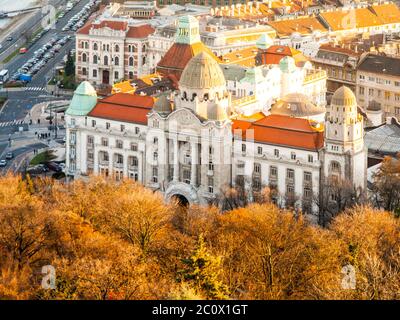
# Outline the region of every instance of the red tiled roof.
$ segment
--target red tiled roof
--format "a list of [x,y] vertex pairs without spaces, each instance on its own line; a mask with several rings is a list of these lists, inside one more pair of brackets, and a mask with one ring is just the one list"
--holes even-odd
[[254,141],[267,144],[278,145],[294,148],[316,151],[322,148],[324,143],[324,134],[323,130],[314,128],[309,121],[305,119],[276,115],[271,115],[252,123],[241,120],[234,120],[233,122],[232,129],[243,129],[243,137],[246,137],[245,130],[254,130]]
[[144,96],[122,93],[118,93],[100,100],[89,114],[89,116],[118,121],[138,123],[141,124],[147,124],[147,115],[152,108],[154,103],[154,98],[148,96]]
[[86,24],[80,29],[76,33],[83,34],[89,34],[90,29],[93,27],[94,29],[98,29],[106,27],[110,28],[114,30],[124,31],[127,30],[128,23],[125,21],[114,21],[104,20],[99,23],[94,23],[90,22]]
[[302,66],[302,64],[308,60],[301,52],[295,49],[288,46],[278,45],[273,45],[259,53],[261,56],[261,64],[278,64],[283,57],[288,56],[293,57],[297,66]]
[[155,29],[150,25],[146,24],[147,25],[134,26],[130,26],[126,35],[126,37],[131,38],[145,38],[150,34],[154,33]]
[[201,42],[200,42],[189,45],[189,44],[174,43],[157,65],[157,71],[166,76],[173,74],[179,81],[182,72],[185,67],[191,58],[199,53],[204,51],[208,53],[218,61],[220,60],[212,53],[212,51]]

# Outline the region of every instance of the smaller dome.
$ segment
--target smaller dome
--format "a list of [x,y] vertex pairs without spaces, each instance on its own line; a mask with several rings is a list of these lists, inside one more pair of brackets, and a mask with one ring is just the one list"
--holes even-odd
[[215,87],[220,87],[226,85],[226,81],[222,70],[217,61],[207,53],[203,51],[192,58],[188,63],[184,69],[181,76],[179,84],[181,87],[185,87],[191,89],[209,89]]
[[77,88],[74,93],[73,97],[69,106],[66,112],[66,114],[70,115],[81,116],[87,115],[93,108],[97,102],[97,95],[96,91],[91,84],[87,81],[83,81]]
[[270,113],[276,115],[281,115],[294,117],[299,118],[305,118],[317,116],[325,114],[325,108],[318,106],[311,102],[307,96],[303,94],[299,93],[291,93],[286,95],[272,106]]
[[293,72],[296,68],[296,64],[294,58],[293,58],[289,56],[286,56],[282,58],[279,63],[279,66],[282,72],[289,73]]
[[224,108],[221,106],[217,104],[213,104],[208,108],[207,115],[208,120],[219,121],[224,121],[228,119],[228,116]]
[[332,97],[331,102],[332,105],[341,106],[353,106],[357,104],[355,95],[351,89],[345,86],[341,87],[335,91]]
[[167,95],[161,95],[157,100],[154,105],[153,110],[161,114],[168,114],[172,112],[173,110],[172,104],[171,103],[166,96]]

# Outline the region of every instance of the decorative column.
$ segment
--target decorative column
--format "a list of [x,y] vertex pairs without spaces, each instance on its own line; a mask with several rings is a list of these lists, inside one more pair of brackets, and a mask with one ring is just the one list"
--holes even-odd
[[197,166],[198,154],[197,147],[198,147],[197,143],[193,142],[191,144],[191,179],[190,181],[192,186],[196,186],[197,182],[196,183],[197,173]]
[[178,144],[179,142],[177,136],[175,140],[171,140],[174,142],[174,164],[173,177],[173,181],[176,182],[178,181],[179,177],[179,164],[178,149]]

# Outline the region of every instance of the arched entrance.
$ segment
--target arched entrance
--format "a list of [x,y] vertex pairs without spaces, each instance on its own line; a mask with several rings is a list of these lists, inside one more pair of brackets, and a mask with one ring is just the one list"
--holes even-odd
[[189,206],[189,200],[184,196],[180,194],[175,194],[171,196],[171,200],[176,202],[179,206],[186,208]]

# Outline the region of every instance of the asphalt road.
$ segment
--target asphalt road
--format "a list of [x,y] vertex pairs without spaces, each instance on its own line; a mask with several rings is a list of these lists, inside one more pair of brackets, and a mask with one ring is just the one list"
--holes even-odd
[[[43,15],[41,10],[37,10],[33,16],[19,28],[11,32],[6,36],[11,36],[13,39],[13,41],[9,41],[5,40],[1,42],[2,48],[0,52],[6,51],[9,47],[17,45],[17,47],[23,44],[26,39],[22,36],[30,30],[35,29],[35,26],[41,23],[42,17]],[[48,4],[58,8],[64,2],[61,0],[50,0]]]
[[[31,152],[35,149],[37,150],[43,148],[47,147],[47,145],[42,143],[35,143],[13,150],[13,159],[7,160],[7,164],[5,167],[1,167],[0,170],[1,174],[11,170],[16,173],[16,170],[19,166],[21,161],[26,153]],[[4,148],[1,152],[2,156],[1,159],[5,159],[5,157]]]
[[[82,0],[74,6],[72,10],[67,13],[63,18],[59,19],[55,26],[55,29],[51,29],[29,48],[28,52],[18,55],[8,63],[4,65],[4,68],[9,70],[10,77],[28,60],[34,56],[34,52],[39,49],[52,38],[57,35],[65,35],[69,34],[73,36],[74,32],[62,32],[62,28],[67,24],[69,19],[73,17],[77,13],[90,1],[88,0]],[[75,38],[72,37],[53,58],[49,60],[46,64],[37,74],[33,76],[33,81],[28,85],[31,87],[41,87],[45,85],[47,80],[51,77],[50,71],[62,60],[66,53],[75,47]]]

